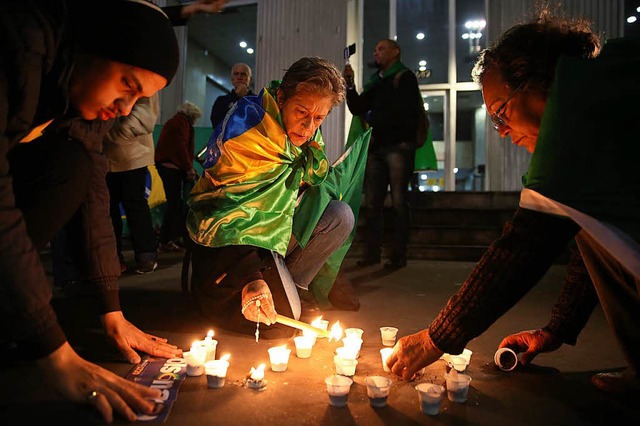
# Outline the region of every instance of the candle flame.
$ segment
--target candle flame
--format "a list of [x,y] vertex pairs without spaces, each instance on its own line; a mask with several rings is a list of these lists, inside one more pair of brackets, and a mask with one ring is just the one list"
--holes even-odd
[[230,353],[229,355],[228,353],[220,357],[220,360],[224,361],[228,361],[230,357]]
[[214,331],[212,329],[208,331],[207,336],[208,339],[212,339],[214,335]]
[[253,367],[251,367],[250,376],[251,379],[256,380],[262,380],[264,377],[264,373],[265,365],[264,363],[259,365],[257,369]]
[[321,328],[321,322],[323,317],[322,315],[318,317],[311,322],[311,325],[318,328]]
[[343,331],[338,320],[331,328],[329,337],[329,341],[335,340],[337,341],[341,340]]

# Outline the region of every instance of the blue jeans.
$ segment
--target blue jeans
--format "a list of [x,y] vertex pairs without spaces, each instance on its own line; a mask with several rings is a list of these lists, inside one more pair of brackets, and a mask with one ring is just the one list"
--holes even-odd
[[294,235],[292,234],[285,259],[286,265],[295,283],[301,288],[308,289],[309,285],[325,262],[345,241],[355,226],[355,219],[351,207],[345,202],[333,200],[327,206],[316,226],[307,245],[303,249],[298,243]]

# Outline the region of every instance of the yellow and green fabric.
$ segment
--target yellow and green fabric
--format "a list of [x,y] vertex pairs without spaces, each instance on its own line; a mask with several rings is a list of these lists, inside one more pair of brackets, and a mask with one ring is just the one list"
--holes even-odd
[[237,102],[220,127],[213,131],[207,147],[204,165],[205,170],[193,189],[188,204],[190,208],[187,220],[187,228],[193,240],[199,244],[211,247],[220,247],[230,245],[250,245],[274,251],[284,256],[290,239],[296,199],[301,184],[318,185],[325,179],[329,170],[329,163],[324,152],[324,143],[319,129],[310,141],[300,147],[295,146],[288,138],[283,127],[280,112],[274,97],[279,82],[273,82],[256,96],[247,96]]

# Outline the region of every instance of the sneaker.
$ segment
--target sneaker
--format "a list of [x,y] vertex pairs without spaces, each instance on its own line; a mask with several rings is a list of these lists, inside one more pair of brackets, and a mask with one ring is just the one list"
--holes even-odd
[[177,252],[184,251],[184,248],[183,248],[179,246],[174,242],[170,241],[166,243],[160,243],[158,250],[160,253]]
[[135,270],[136,274],[148,274],[156,270],[159,264],[155,261],[145,261],[138,263],[138,264]]
[[636,392],[640,392],[640,381],[637,376],[633,375],[630,369],[626,369],[619,372],[596,373],[591,379],[592,384],[604,392],[620,394]]

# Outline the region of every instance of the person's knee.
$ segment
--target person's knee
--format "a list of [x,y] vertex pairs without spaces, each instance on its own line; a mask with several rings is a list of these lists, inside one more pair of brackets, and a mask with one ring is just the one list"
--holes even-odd
[[354,228],[355,224],[355,217],[351,208],[347,203],[340,201],[335,201],[330,204],[332,212],[333,218],[336,224],[336,228],[340,228],[346,232],[350,232]]

